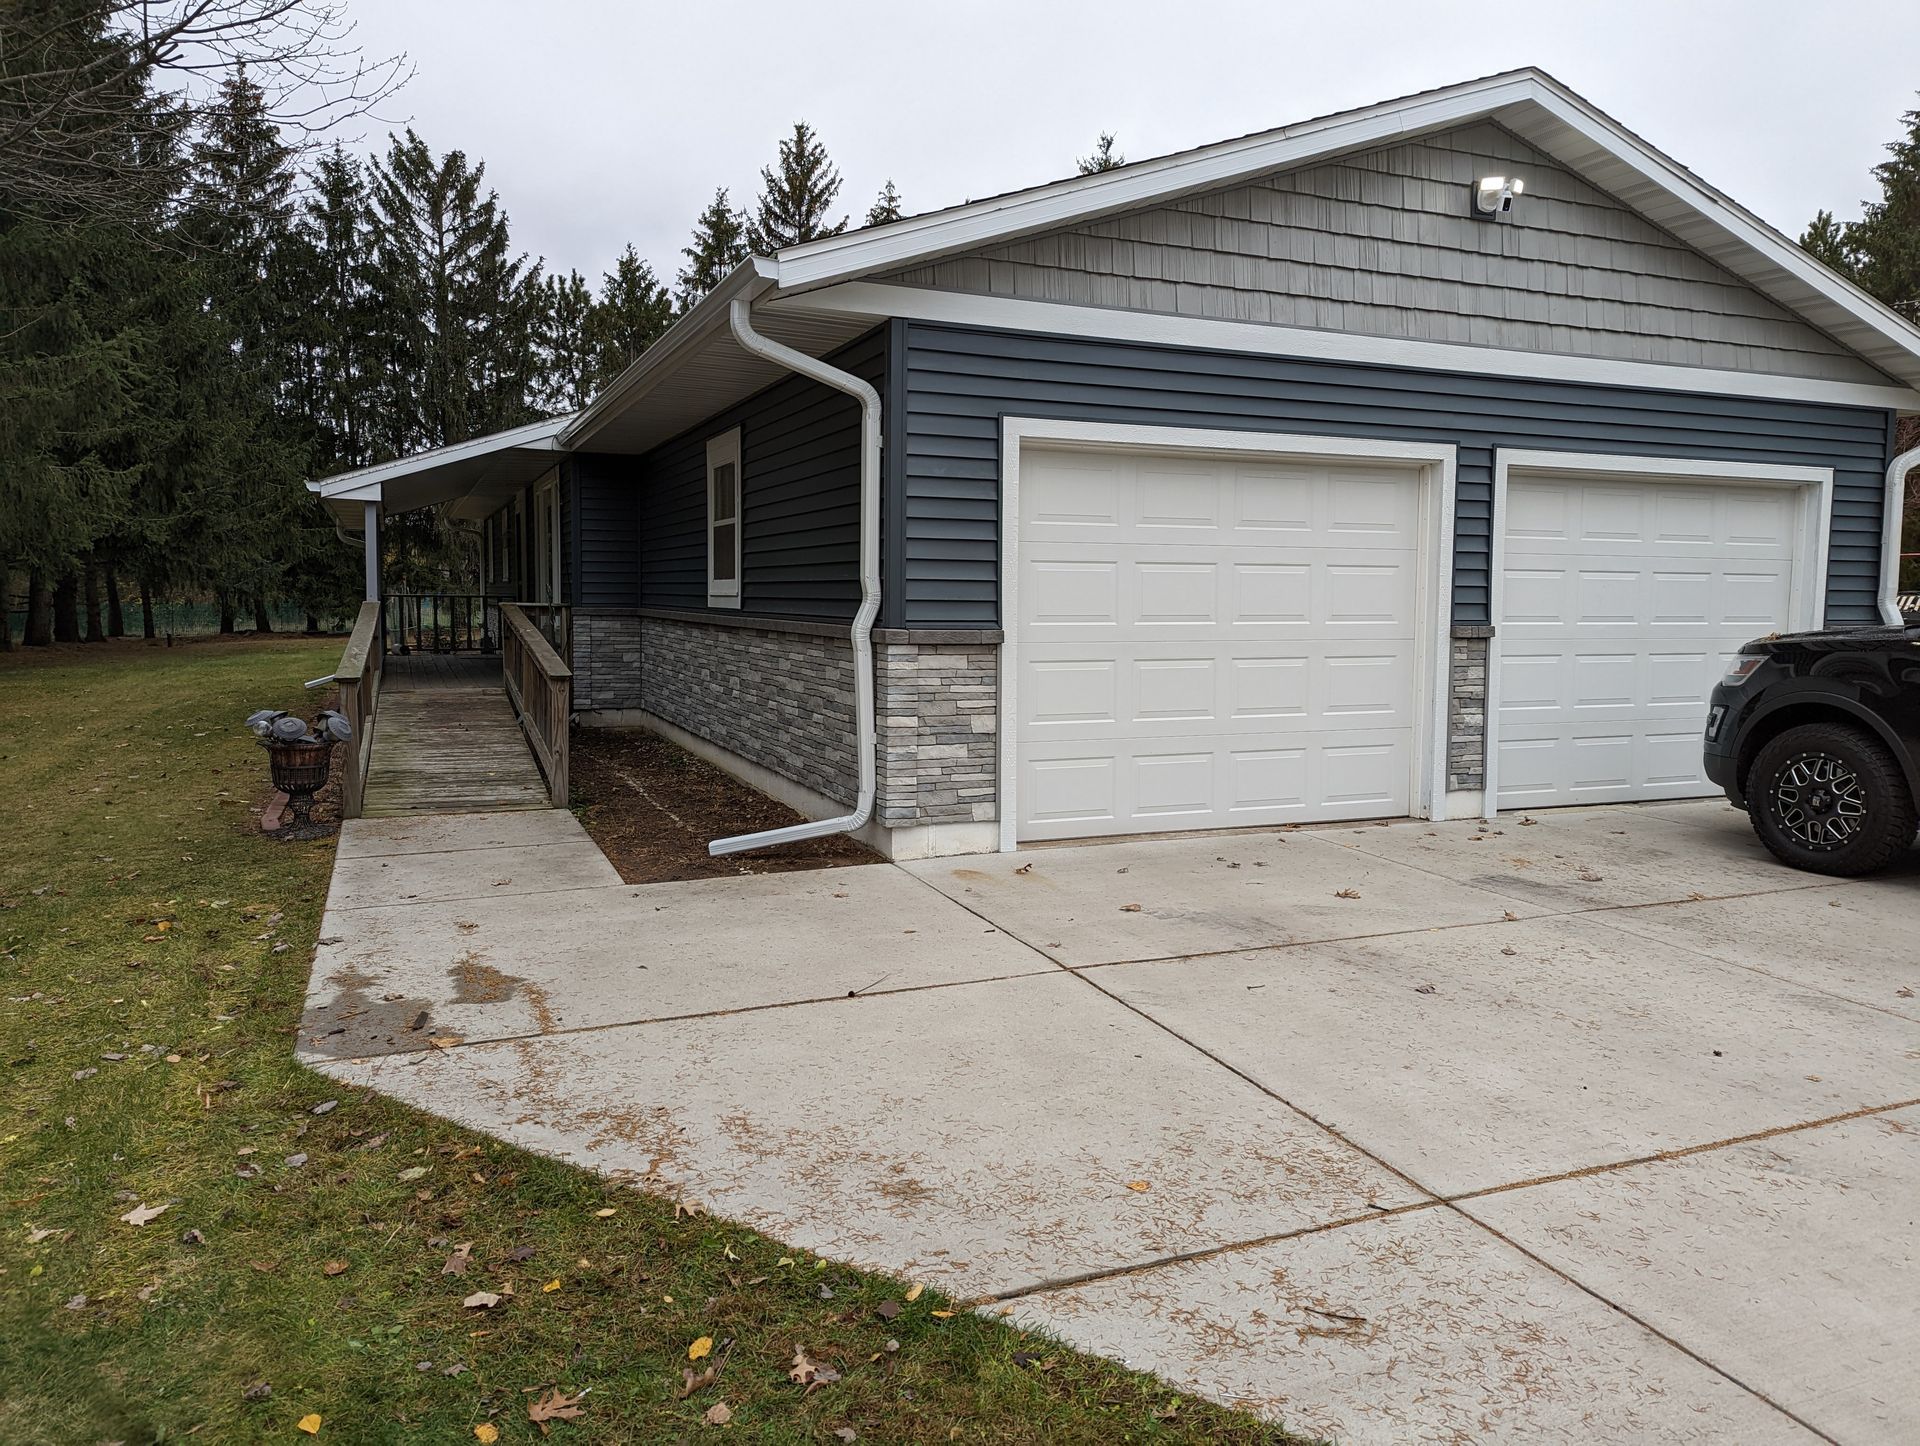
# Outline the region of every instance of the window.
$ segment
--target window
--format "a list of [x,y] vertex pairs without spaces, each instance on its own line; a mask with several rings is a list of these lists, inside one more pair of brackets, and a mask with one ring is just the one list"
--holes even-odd
[[740,607],[741,587],[741,431],[737,428],[708,441],[706,455],[707,487],[708,566],[707,602],[710,607]]

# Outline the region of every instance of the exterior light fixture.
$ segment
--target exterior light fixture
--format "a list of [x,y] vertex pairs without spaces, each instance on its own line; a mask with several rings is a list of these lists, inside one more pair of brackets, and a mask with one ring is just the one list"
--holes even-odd
[[1480,219],[1489,219],[1502,222],[1510,220],[1514,200],[1525,192],[1524,182],[1521,178],[1494,175],[1481,178],[1475,184],[1471,200],[1471,214]]

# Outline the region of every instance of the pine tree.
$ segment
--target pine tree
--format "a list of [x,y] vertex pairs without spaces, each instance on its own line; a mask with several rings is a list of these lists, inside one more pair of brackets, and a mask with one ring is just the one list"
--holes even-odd
[[1891,158],[1873,169],[1881,188],[1880,198],[1866,202],[1861,220],[1847,228],[1847,247],[1856,259],[1856,279],[1867,290],[1912,322],[1920,322],[1920,109],[1903,114],[1904,135],[1887,146]]
[[218,100],[202,113],[200,137],[192,149],[192,173],[186,201],[188,233],[199,243],[220,295],[215,299],[237,333],[242,353],[257,365],[272,365],[267,353],[292,302],[278,283],[293,232],[295,171],[293,154],[270,119],[266,96],[239,68],[221,83]]
[[829,159],[821,140],[805,121],[797,121],[790,137],[779,143],[777,164],[761,170],[762,189],[754,216],[748,227],[748,245],[754,254],[771,256],[779,250],[816,239],[837,235],[846,229],[846,217],[830,225],[826,219],[842,186],[842,178]]
[[577,411],[589,403],[596,387],[592,330],[595,308],[593,294],[578,270],[549,275],[544,283],[540,325],[541,368],[543,385],[540,399],[542,406],[557,412]]
[[370,337],[380,326],[371,303],[369,275],[368,197],[363,168],[357,159],[338,147],[318,158],[309,176],[308,194],[296,232],[295,294],[300,298],[299,362],[295,384],[302,410],[311,420],[315,434],[313,466],[316,476],[359,467],[372,460]]
[[1100,173],[1118,168],[1126,163],[1125,156],[1115,151],[1116,137],[1112,132],[1101,132],[1094,150],[1090,155],[1076,159],[1076,171],[1082,176]]
[[601,387],[620,373],[672,324],[676,313],[669,293],[629,243],[617,260],[614,270],[604,275],[590,321],[595,385]]
[[732,207],[727,188],[716,189],[713,200],[696,219],[691,243],[681,254],[687,259],[677,276],[677,298],[682,311],[689,309],[711,291],[747,256],[746,223],[744,216]]
[[1819,210],[1814,220],[1797,240],[1800,247],[1821,262],[1842,275],[1852,277],[1853,261],[1846,239],[1846,228],[1836,220],[1831,211]]
[[870,226],[889,224],[902,219],[901,199],[893,181],[889,177],[867,215],[864,224]]

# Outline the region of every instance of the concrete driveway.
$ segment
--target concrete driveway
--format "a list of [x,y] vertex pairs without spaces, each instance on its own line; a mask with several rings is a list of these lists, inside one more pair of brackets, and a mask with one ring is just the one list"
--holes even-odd
[[566,814],[353,822],[344,835],[299,1048],[313,1065],[528,1146],[691,1200],[811,1251],[923,1281],[1208,1396],[1347,1442],[1512,1439],[1897,1442],[1920,1438],[1920,1231],[1920,866],[1869,882],[1831,882],[1777,867],[1722,802],[1557,811],[1491,825],[1405,823],[1033,849],[1015,855],[634,887],[622,884]]

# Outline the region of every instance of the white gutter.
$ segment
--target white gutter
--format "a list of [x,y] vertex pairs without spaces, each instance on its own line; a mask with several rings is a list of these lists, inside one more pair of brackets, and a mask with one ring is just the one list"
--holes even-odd
[[1900,551],[1905,508],[1907,474],[1920,463],[1920,446],[1894,457],[1887,470],[1883,512],[1883,526],[1879,604],[1883,623],[1892,626],[1903,626],[1904,617],[1898,606]]
[[732,334],[745,350],[856,398],[863,406],[860,475],[861,518],[860,555],[861,601],[850,629],[854,665],[858,793],[852,814],[767,831],[712,840],[707,847],[713,856],[860,830],[871,818],[876,789],[875,764],[876,737],[871,629],[880,603],[879,552],[881,431],[881,401],[876,389],[860,378],[758,334],[751,326],[751,300],[740,296],[732,300],[727,313]]

